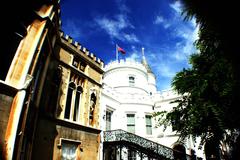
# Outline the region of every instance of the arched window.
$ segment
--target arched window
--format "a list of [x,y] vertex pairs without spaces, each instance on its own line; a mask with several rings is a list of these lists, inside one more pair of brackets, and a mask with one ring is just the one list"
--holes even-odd
[[66,97],[66,103],[64,113],[64,119],[67,119],[71,121],[79,122],[80,120],[80,113],[81,99],[83,91],[84,79],[78,75],[73,73],[71,73],[70,80],[68,87],[68,89]]
[[71,108],[73,96],[73,93],[76,88],[76,84],[75,86],[74,82],[70,82],[68,88],[67,99],[65,109],[64,118],[66,119],[70,119]]
[[94,114],[96,102],[96,97],[95,93],[92,93],[90,97],[90,103],[89,118],[89,124],[92,125],[94,124]]
[[78,86],[76,90],[75,104],[74,108],[73,121],[77,121],[79,119],[80,105],[82,91],[83,91],[81,86]]

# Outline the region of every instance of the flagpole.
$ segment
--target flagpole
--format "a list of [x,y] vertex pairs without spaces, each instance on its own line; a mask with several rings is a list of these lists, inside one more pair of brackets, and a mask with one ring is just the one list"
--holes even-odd
[[116,43],[116,60],[118,63],[118,47]]

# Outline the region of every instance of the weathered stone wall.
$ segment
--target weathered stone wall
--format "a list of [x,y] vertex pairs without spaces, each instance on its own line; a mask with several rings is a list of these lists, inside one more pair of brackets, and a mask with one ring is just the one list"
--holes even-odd
[[[102,79],[102,75],[103,71],[101,66],[102,64],[95,59],[97,58],[92,55],[94,54],[89,54],[89,51],[85,48],[82,50],[72,44],[72,40],[67,36],[62,38],[61,43],[56,46],[58,51],[56,52],[57,58],[62,69],[62,79],[60,89],[61,91],[59,95],[59,100],[58,111],[62,111],[57,113],[57,117],[64,120],[64,114],[67,96],[69,81],[72,81],[72,77],[79,77],[84,79],[82,87],[83,87],[83,92],[81,96],[80,113],[80,119],[79,124],[92,127],[99,129],[99,120],[100,104],[99,104]],[[90,96],[93,91],[96,95],[96,104],[94,112],[94,119],[92,124],[90,126],[89,122]],[[86,64],[85,70],[81,70],[72,65],[75,56],[80,58],[79,59]],[[71,76],[74,74],[76,76]]]
[[[11,106],[13,99],[14,98],[3,94],[0,94],[0,154],[1,156],[2,154],[2,150],[5,143],[4,137],[5,139],[5,134],[8,122],[8,120],[10,112]],[[0,155],[0,160],[2,158]]]
[[92,129],[84,128],[83,125],[81,130],[78,128],[74,129],[73,124],[66,122],[60,122],[62,121],[54,122],[55,121],[41,119],[38,124],[38,128],[34,143],[35,143],[33,151],[33,157],[31,157],[35,160],[51,159],[56,160],[60,160],[61,158],[62,150],[61,139],[75,143],[79,143],[79,145],[77,153],[77,159],[86,160],[98,160],[99,158],[99,151],[100,137],[99,133],[98,133]]
[[[58,143],[59,145],[60,138],[67,139],[75,140],[76,141],[80,141],[81,144],[79,146],[80,153],[78,154],[78,158],[82,160],[98,160],[99,158],[99,151],[100,135],[98,134],[82,130],[71,129],[71,128],[66,127],[57,125],[56,127],[57,129],[58,135],[56,139],[55,144],[54,150],[56,154],[54,154],[60,156],[61,154],[61,146],[57,146]],[[60,158],[61,157],[57,157],[56,159]]]

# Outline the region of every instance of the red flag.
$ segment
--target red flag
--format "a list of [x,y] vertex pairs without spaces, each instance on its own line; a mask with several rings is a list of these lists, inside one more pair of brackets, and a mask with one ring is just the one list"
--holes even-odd
[[123,54],[127,53],[126,52],[125,50],[118,46],[117,45],[117,50],[121,52]]

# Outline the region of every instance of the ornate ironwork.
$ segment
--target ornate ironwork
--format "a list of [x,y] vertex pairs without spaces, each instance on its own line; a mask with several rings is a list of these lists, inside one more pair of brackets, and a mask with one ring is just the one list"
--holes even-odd
[[158,155],[167,159],[174,159],[174,152],[172,149],[157,143],[139,136],[119,129],[120,130],[105,131],[104,134],[104,142],[120,142],[122,141],[129,142],[142,147]]

